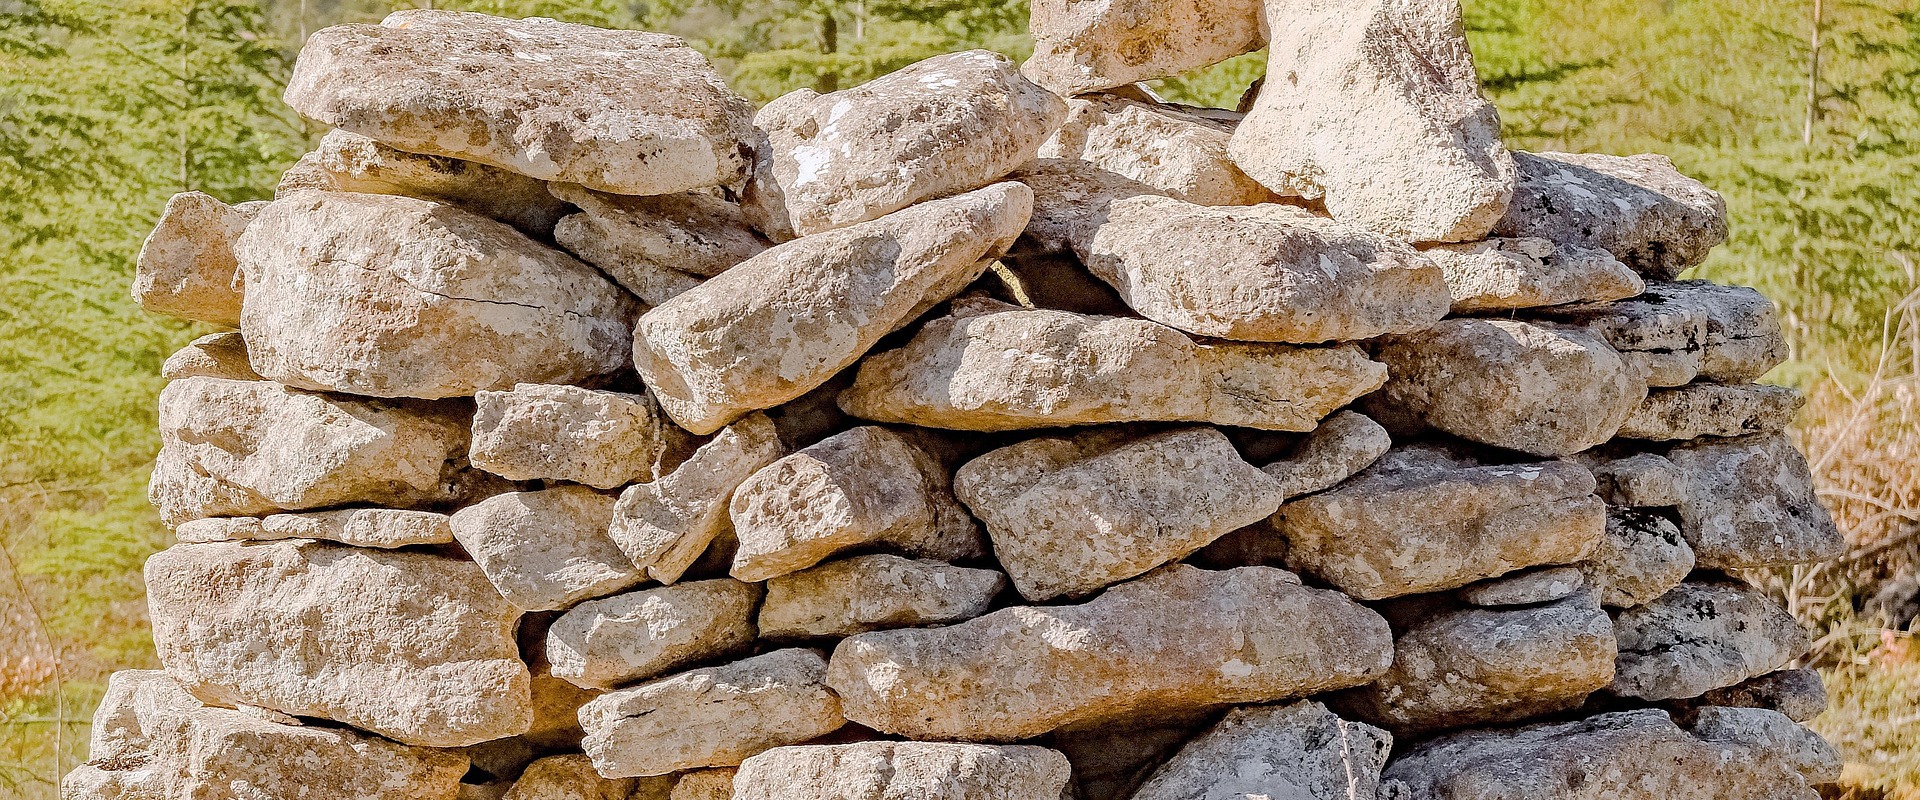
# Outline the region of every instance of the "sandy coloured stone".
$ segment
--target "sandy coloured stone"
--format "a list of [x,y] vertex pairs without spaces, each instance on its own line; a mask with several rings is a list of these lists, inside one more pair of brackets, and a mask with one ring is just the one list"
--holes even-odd
[[1192,800],[1196,798],[1282,798],[1302,800],[1345,800],[1374,797],[1393,741],[1390,733],[1366,724],[1344,720],[1318,702],[1304,701],[1282,706],[1260,706],[1232,709],[1222,720],[1185,745],[1132,795],[1132,800]]
[[990,452],[967,463],[955,474],[955,492],[987,527],[995,555],[1022,597],[1035,602],[1086,594],[1185,557],[1227,533],[1271,516],[1283,500],[1273,479],[1242,459],[1227,438],[1213,427],[1184,428],[1132,439],[1105,429],[1070,437],[1039,437]]
[[1727,213],[1723,198],[1696,180],[1680,174],[1666,156],[1647,154],[1623,157],[1603,154],[1541,153],[1516,152],[1511,155],[1519,177],[1510,205],[1492,232],[1497,236],[1543,238],[1559,244],[1604,249],[1648,279],[1669,280],[1705,259],[1709,251],[1728,236]]
[[1810,668],[1781,670],[1754,677],[1733,686],[1712,690],[1700,697],[1702,705],[1766,709],[1775,711],[1796,722],[1805,722],[1826,711],[1829,702],[1826,689],[1819,672]]
[[1773,433],[1726,439],[1706,439],[1680,444],[1667,454],[1686,476],[1686,490],[1678,506],[1682,531],[1703,567],[1734,569],[1818,562],[1840,557],[1847,546],[1828,510],[1820,503],[1806,459],[1785,433]]
[[316,188],[334,191],[407,196],[451,204],[511,225],[530,236],[545,238],[553,233],[556,223],[569,211],[567,202],[549,193],[547,183],[509,170],[459,158],[407,152],[340,128],[328,132],[317,145],[315,159],[324,178]]
[[1030,745],[1002,746],[939,742],[866,742],[851,744],[778,747],[747,759],[734,778],[734,800],[995,800],[1050,800],[1064,795],[1071,767],[1058,751]]
[[554,184],[549,188],[553,196],[579,207],[579,212],[563,218],[554,230],[554,240],[578,257],[602,269],[612,279],[650,305],[656,305],[764,251],[771,245],[751,228],[739,206],[707,191],[694,191],[660,196],[625,196],[599,192],[572,184]]
[[871,221],[779,245],[642,315],[632,342],[635,366],[668,415],[694,434],[710,433],[748,412],[775,406],[804,395],[859,359],[882,338],[963,289],[1012,243],[1027,223],[1033,193],[1019,183],[1001,183],[961,195],[925,202]]
[[232,207],[203,192],[194,191],[174,195],[165,206],[153,232],[144,241],[137,257],[131,296],[144,310],[229,327],[240,326],[243,283],[237,274],[234,245],[263,204],[249,202]]
[[1231,138],[1230,153],[1244,172],[1279,194],[1321,198],[1333,218],[1392,238],[1413,242],[1462,242],[1483,239],[1506,210],[1517,180],[1513,158],[1501,143],[1498,111],[1481,94],[1458,3],[1384,0],[1271,0],[1263,5],[1271,34],[1267,74],[1277,79],[1264,82],[1250,111]]
[[1636,453],[1615,458],[1581,456],[1595,475],[1598,494],[1611,505],[1635,508],[1668,507],[1679,505],[1685,494],[1685,475],[1672,461],[1657,453]]
[[519,734],[531,726],[529,675],[514,639],[520,612],[508,604],[473,563],[421,552],[366,549],[301,540],[283,542],[179,544],[148,559],[144,571],[156,650],[169,675],[208,703],[254,705],[293,715],[331,719],[408,744],[452,748]]
[[849,414],[871,420],[951,429],[991,431],[1135,421],[1188,421],[1287,431],[1310,431],[1322,418],[1383,384],[1387,369],[1351,345],[1306,348],[1272,344],[1199,341],[1172,328],[1148,321],[1011,306],[983,299],[954,302],[951,315],[928,322],[906,346],[868,356],[839,403]]
[[872,630],[923,625],[951,624],[981,616],[1007,583],[1005,576],[994,570],[959,567],[933,560],[904,558],[887,554],[870,554],[834,561],[771,579],[766,583],[766,598],[758,614],[759,635],[772,639],[844,637]]
[[1152,187],[1182,201],[1205,206],[1241,206],[1266,202],[1273,195],[1264,187],[1241,172],[1228,155],[1227,145],[1239,115],[1224,111],[1141,101],[1117,96],[1098,94],[1069,98],[1065,122],[1037,152],[1040,159],[1074,159]]
[[724,578],[646,589],[581,603],[560,616],[547,631],[545,652],[552,666],[552,674],[581,687],[599,689],[650,679],[696,663],[733,654],[746,648],[756,638],[752,617],[761,591],[754,585]]
[[1681,387],[1654,389],[1623,425],[1617,435],[1622,438],[1668,441],[1778,433],[1789,425],[1806,399],[1798,392],[1788,387],[1757,384],[1726,384],[1698,382]]
[[604,778],[597,773],[588,757],[581,754],[565,754],[542,758],[530,763],[501,800],[629,800],[635,789],[635,781],[630,778]]
[[1139,196],[1164,196],[1164,192],[1078,159],[1034,159],[1009,177],[1031,187],[1034,194],[1034,208],[1021,241],[1023,248],[1030,247],[1044,253],[1064,253],[1090,242],[1114,201]]
[[1565,565],[1533,568],[1493,578],[1464,587],[1455,593],[1461,602],[1474,606],[1493,608],[1534,605],[1562,600],[1586,589],[1586,580],[1579,565]]
[[1765,594],[1733,579],[1690,580],[1649,603],[1618,613],[1615,625],[1619,654],[1611,690],[1616,695],[1654,701],[1695,697],[1781,668],[1810,649],[1812,643],[1792,616]]
[[1443,270],[1452,299],[1451,313],[1466,314],[1567,304],[1577,302],[1604,302],[1636,297],[1646,289],[1643,279],[1605,250],[1556,243],[1540,238],[1519,238],[1493,238],[1471,243],[1436,245],[1421,251]]
[[1014,741],[1062,728],[1094,726],[1119,720],[1233,704],[1268,702],[1362,684],[1382,673],[1391,662],[1390,632],[1383,618],[1336,592],[1303,587],[1290,572],[1258,566],[1215,572],[1173,564],[1108,591],[1081,605],[1007,608],[949,627],[871,632],[844,639],[834,651],[828,678],[850,720],[880,731],[917,738]]
[[805,88],[771,101],[756,114],[754,123],[764,135],[742,203],[750,221],[776,241],[785,241],[877,219],[920,202],[986,186],[1031,160],[1066,114],[1063,101],[1023,78],[1008,57],[988,50],[972,50],[933,57],[851,88],[822,95]]
[[390,15],[381,25],[340,25],[313,34],[304,45],[285,93],[286,102],[305,117],[408,151],[477,161],[547,181],[570,182],[621,194],[656,195],[739,182],[748,167],[752,106],[727,88],[706,59],[677,37],[645,32],[609,30],[539,18],[511,20],[481,14],[407,9]]
[[1426,329],[1446,315],[1450,298],[1444,273],[1431,261],[1408,246],[1302,209],[1278,204],[1214,208],[1162,197],[1144,196],[1114,201],[1090,241],[1075,247],[1089,271],[1111,284],[1133,309],[1149,319],[1189,333],[1245,341],[1304,343],[1357,340]]
[[174,531],[177,540],[186,543],[234,540],[265,541],[292,539],[310,539],[330,541],[361,547],[388,548],[452,543],[454,539],[449,517],[435,512],[379,508],[351,508],[314,512],[276,514],[264,517],[203,518],[180,523]]
[[1730,384],[1752,382],[1785,360],[1789,352],[1773,303],[1753,288],[1721,285],[1696,280],[1675,282],[1649,281],[1642,297],[1610,303],[1580,304],[1531,312],[1542,317],[1582,326],[1598,335],[1642,369],[1650,385],[1660,387],[1683,386],[1697,379]]
[[732,800],[737,768],[712,768],[681,773],[675,781],[668,800]]
[[604,695],[581,708],[581,722],[588,733],[583,746],[601,774],[612,776],[660,775],[689,769],[738,765],[748,758],[771,748],[801,743],[835,731],[845,724],[839,700],[825,683],[828,662],[815,650],[796,648],[775,651],[725,665],[694,670]]
[[864,426],[842,432],[773,462],[739,485],[731,500],[729,516],[739,543],[729,572],[740,581],[762,581],[810,567],[838,552],[854,547],[878,545],[928,559],[957,560],[986,554],[978,527],[953,495],[951,475],[933,454],[897,432],[877,426]]
[[569,481],[607,490],[655,479],[656,472],[689,447],[684,432],[665,419],[649,395],[599,391],[564,385],[518,384],[506,392],[481,391],[477,395],[469,457],[473,466],[512,480]]
[[1144,81],[1180,75],[1260,48],[1266,43],[1260,3],[1255,0],[1101,0],[1092,3],[1073,0],[1037,0],[1031,4],[1029,26],[1034,39],[1034,54],[1021,69],[1026,76],[1064,98]]
[[1261,469],[1279,483],[1281,497],[1291,499],[1332,488],[1370,466],[1391,449],[1392,441],[1386,429],[1370,418],[1353,411],[1341,411],[1329,417],[1279,459],[1265,465]]
[[1694,552],[1676,525],[1664,516],[1637,509],[1610,507],[1607,512],[1606,534],[1580,567],[1591,587],[1599,594],[1603,605],[1616,608],[1634,607],[1650,602],[1681,584],[1697,565]]
[[525,611],[560,610],[586,599],[608,595],[644,581],[644,572],[633,564],[607,534],[617,498],[582,486],[561,486],[544,490],[498,494],[451,515],[453,535],[507,600]]
[[731,531],[728,506],[738,486],[759,470],[780,458],[785,452],[775,426],[766,415],[754,412],[727,426],[671,472],[651,482],[636,484],[624,490],[615,506],[608,534],[635,565],[645,568],[650,578],[672,585],[704,553],[716,538]]
[[243,337],[236,331],[224,331],[197,338],[167,358],[161,368],[161,377],[170,381],[193,377],[208,377],[235,380],[263,380],[251,367]]

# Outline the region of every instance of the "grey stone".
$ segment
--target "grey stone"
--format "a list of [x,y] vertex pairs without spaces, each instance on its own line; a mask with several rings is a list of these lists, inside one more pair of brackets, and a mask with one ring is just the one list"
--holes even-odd
[[1762,593],[1742,583],[1730,580],[1691,580],[1645,605],[1619,612],[1615,620],[1620,652],[1611,691],[1620,696],[1654,701],[1695,697],[1776,670],[1810,650],[1810,640],[1793,617]]
[[1725,203],[1719,194],[1678,172],[1666,156],[1515,152],[1512,157],[1520,177],[1508,210],[1492,231],[1499,236],[1544,238],[1559,244],[1605,249],[1645,277],[1667,281],[1699,262],[1728,235]]
[[1283,798],[1303,800],[1349,800],[1374,797],[1393,741],[1387,732],[1366,724],[1343,720],[1318,702],[1305,701],[1284,706],[1262,706],[1233,709],[1217,724],[1187,744],[1132,796],[1132,800],[1192,800],[1196,798]]
[[1599,495],[1612,505],[1637,508],[1677,506],[1685,496],[1685,476],[1678,466],[1664,456],[1653,453],[1636,453],[1617,457],[1581,456],[1595,475]]
[[1463,588],[1456,593],[1460,600],[1470,605],[1492,608],[1533,605],[1561,600],[1580,592],[1586,588],[1586,579],[1578,566],[1553,566],[1530,569],[1486,580]]
[[1781,670],[1754,677],[1737,684],[1707,692],[1698,700],[1702,705],[1768,709],[1779,713],[1796,722],[1807,722],[1823,712],[1828,708],[1828,696],[1819,671],[1809,668]]
[[1681,583],[1696,565],[1695,554],[1675,524],[1663,516],[1631,508],[1608,508],[1606,534],[1580,567],[1592,588],[1599,593],[1603,603],[1609,607],[1626,608],[1645,604],[1663,595]]
[[1786,434],[1774,433],[1727,439],[1705,439],[1673,447],[1667,456],[1686,474],[1686,493],[1679,505],[1681,528],[1702,567],[1745,568],[1816,562],[1838,558],[1847,546],[1830,514],[1818,499],[1806,460]]
[[1800,393],[1788,387],[1753,384],[1730,385],[1699,382],[1680,387],[1653,390],[1622,426],[1618,434],[1621,438],[1668,441],[1697,439],[1703,437],[1731,437],[1760,433],[1776,433],[1786,429],[1805,400]]
[[1721,286],[1704,281],[1648,281],[1647,290],[1641,297],[1610,303],[1580,304],[1531,312],[1537,316],[1582,326],[1598,335],[1642,369],[1650,385],[1660,387],[1683,386],[1697,379],[1733,384],[1754,381],[1785,360],[1789,352],[1773,303],[1754,289],[1745,287]]

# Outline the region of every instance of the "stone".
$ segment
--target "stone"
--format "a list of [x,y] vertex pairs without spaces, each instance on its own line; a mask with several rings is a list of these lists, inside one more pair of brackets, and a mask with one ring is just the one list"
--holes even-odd
[[734,800],[1005,800],[1049,800],[1063,796],[1071,768],[1063,755],[1047,748],[1023,745],[1007,746],[936,742],[866,742],[850,744],[779,747],[747,759],[734,779]]
[[583,706],[579,715],[587,734],[584,745],[600,774],[610,776],[647,776],[698,768],[740,765],[745,759],[775,747],[800,743],[831,733],[845,724],[837,697],[824,683],[828,663],[817,651],[797,648],[775,651],[721,666],[694,670],[607,694]]
[[401,507],[453,500],[460,496],[468,432],[463,410],[446,404],[355,399],[302,391],[273,383],[196,377],[172,381],[160,393],[158,421],[161,443],[149,489],[149,498],[169,525],[207,516],[251,515],[361,503]]
[[874,545],[940,561],[985,556],[978,526],[954,497],[949,473],[934,455],[900,434],[879,426],[865,426],[842,432],[773,462],[738,486],[731,501],[729,516],[739,543],[729,572],[737,579],[758,582],[808,568],[845,549]]
[[1767,709],[1710,707],[1697,711],[1687,726],[1693,734],[1707,741],[1735,745],[1744,745],[1783,761],[1813,784],[1832,784],[1841,780],[1844,764],[1841,755],[1818,734],[1781,714]]
[[365,549],[301,540],[283,542],[178,544],[148,559],[144,572],[155,646],[166,672],[204,702],[227,705],[245,703],[292,715],[333,720],[407,744],[454,748],[522,733],[531,726],[530,676],[514,640],[519,611],[505,602],[473,563],[423,552]]
[[1031,159],[1066,115],[1064,102],[1022,77],[1008,57],[984,49],[933,57],[851,88],[822,95],[805,88],[769,102],[753,120],[764,136],[743,201],[748,218],[776,241],[790,240],[877,219],[917,203],[975,189],[997,181]]
[[545,650],[554,675],[582,688],[603,689],[653,678],[709,660],[732,655],[747,648],[755,640],[753,613],[761,592],[757,586],[723,578],[647,589],[581,603],[560,616],[547,631]]
[[1204,206],[1243,206],[1265,202],[1273,196],[1265,187],[1245,175],[1232,161],[1226,149],[1239,115],[1170,104],[1146,102],[1113,95],[1097,94],[1068,98],[1065,121],[1037,151],[1040,159],[1076,159],[1152,187],[1182,201]]
[[564,385],[519,384],[505,392],[482,391],[477,394],[469,457],[473,466],[515,481],[537,480],[568,481],[606,490],[656,479],[656,472],[681,455],[688,444],[682,431],[667,421],[649,395],[594,390]]
[[1462,602],[1475,606],[1493,608],[1533,605],[1558,601],[1580,592],[1586,588],[1586,580],[1579,566],[1553,566],[1529,569],[1480,582],[1461,589],[1456,594]]
[[609,595],[644,581],[645,575],[608,536],[616,498],[581,486],[561,486],[543,490],[499,494],[452,514],[451,521],[454,536],[499,591],[513,605],[525,611],[559,610],[589,598]]
[[1379,402],[1415,417],[1426,425],[1468,440],[1542,456],[1561,456],[1579,452],[1609,440],[1646,397],[1647,386],[1638,370],[1598,336],[1577,328],[1550,327],[1514,320],[1460,318],[1445,320],[1424,333],[1390,339],[1375,353],[1391,374]]
[[1749,287],[1720,286],[1704,281],[1649,281],[1642,297],[1610,303],[1580,304],[1531,312],[1542,317],[1586,327],[1642,368],[1650,385],[1660,387],[1683,386],[1697,379],[1733,384],[1754,381],[1785,360],[1789,352],[1773,303]]
[[1030,28],[1034,41],[1034,53],[1021,70],[1028,78],[1058,95],[1068,97],[1186,73],[1263,47],[1266,36],[1260,3],[1249,0],[1138,0],[1088,3],[1069,0],[1037,0],[1030,5]]
[[715,768],[682,773],[672,788],[669,800],[732,800],[737,769],[733,768]]
[[175,528],[176,540],[185,543],[193,543],[230,540],[261,541],[308,539],[331,541],[359,547],[390,548],[453,543],[454,539],[449,516],[435,512],[379,508],[350,508],[315,512],[276,514],[260,518],[252,517],[204,518],[182,523]]
[[993,598],[1008,584],[1004,575],[994,570],[959,567],[928,559],[909,559],[887,554],[871,554],[833,561],[768,580],[758,619],[759,635],[771,639],[840,638],[872,630],[962,622],[985,614]]
[[1667,454],[1686,476],[1685,494],[1678,506],[1682,530],[1703,568],[1747,568],[1819,562],[1839,558],[1846,550],[1845,540],[1817,496],[1807,461],[1785,433],[1774,433],[1727,439],[1707,439],[1681,444]]
[[1754,384],[1730,385],[1701,382],[1679,387],[1653,390],[1617,433],[1620,438],[1668,441],[1778,433],[1789,425],[1805,400],[1800,393],[1788,387]]
[[1411,248],[1356,227],[1289,206],[1270,204],[1223,208],[1206,207],[1162,197],[1144,196],[1113,201],[1089,243],[1075,248],[1090,271],[1112,285],[1133,309],[1152,320],[1192,334],[1244,341],[1303,343],[1357,340],[1424,330],[1446,315],[1450,296],[1444,275],[1434,263]]
[[1336,592],[1302,587],[1290,572],[1260,566],[1214,572],[1173,564],[1108,591],[1081,605],[1007,608],[949,627],[871,632],[844,639],[835,650],[827,678],[850,720],[880,731],[914,738],[1015,741],[1062,728],[1096,726],[1120,720],[1234,704],[1268,702],[1362,684],[1381,674],[1391,662],[1390,630],[1379,616]]
[[1321,198],[1332,217],[1395,239],[1413,242],[1462,242],[1483,239],[1506,210],[1517,180],[1514,160],[1501,143],[1498,111],[1481,94],[1458,3],[1408,3],[1378,0],[1355,3],[1320,0],[1275,0],[1264,5],[1271,36],[1267,74],[1285,79],[1266,81],[1230,143],[1230,154],[1247,174],[1279,194]]
[[1279,483],[1281,497],[1291,499],[1330,489],[1370,466],[1391,449],[1392,441],[1386,429],[1370,418],[1353,411],[1341,411],[1327,418],[1283,457],[1261,468]]
[[596,773],[590,760],[583,754],[565,754],[542,758],[531,763],[504,796],[502,800],[628,800],[634,792],[636,782],[629,778],[606,779]]
[[1191,800],[1195,798],[1296,798],[1300,800],[1337,800],[1374,797],[1393,741],[1390,733],[1370,725],[1344,720],[1318,702],[1304,701],[1282,706],[1260,706],[1231,709],[1223,719],[1187,744],[1132,795],[1132,800]]
[[1392,451],[1372,466],[1334,489],[1289,502],[1281,507],[1274,523],[1288,542],[1287,565],[1363,600],[1451,589],[1528,567],[1572,563],[1587,557],[1604,533],[1604,505],[1593,495],[1594,483],[1589,471],[1566,460],[1510,464],[1485,464],[1435,448],[1418,446]]
[[1005,270],[993,269],[996,281],[980,288],[988,289],[993,299],[1027,308],[1046,308],[1084,314],[1116,316],[1134,316],[1132,312],[1110,286],[1085,270],[1076,257],[1068,253],[1040,252],[1031,247],[1031,239],[1023,238],[1017,254],[1011,254],[1000,261]]
[[1636,508],[1669,507],[1678,505],[1684,497],[1685,475],[1672,461],[1657,453],[1636,453],[1615,458],[1593,458],[1587,461],[1597,481],[1597,493],[1611,505]]
[[1496,236],[1544,238],[1558,244],[1603,249],[1648,279],[1669,280],[1705,259],[1709,251],[1728,237],[1727,211],[1722,196],[1678,172],[1666,156],[1515,152],[1511,155],[1519,176],[1510,205],[1493,230]]
[[649,577],[667,584],[675,583],[719,537],[732,535],[727,509],[737,487],[756,472],[780,458],[785,452],[774,423],[764,414],[753,413],[733,423],[698,448],[676,468],[653,481],[630,486],[621,493],[607,534],[636,566],[645,568]]
[[1649,603],[1619,612],[1615,622],[1619,655],[1611,691],[1619,696],[1656,701],[1697,697],[1709,691],[1730,686],[1777,669],[1808,652],[1811,641],[1792,616],[1764,594],[1736,580],[1691,580]]
[[1580,567],[1589,585],[1599,594],[1604,605],[1616,608],[1629,608],[1650,602],[1678,586],[1696,566],[1695,554],[1678,527],[1666,517],[1631,508],[1608,508],[1606,534]]
[[137,256],[132,289],[133,300],[147,311],[229,327],[240,326],[243,285],[237,274],[234,246],[258,211],[258,203],[230,206],[203,192],[193,191],[174,195],[166,204],[155,227],[143,243]]
[[167,358],[161,368],[161,377],[169,381],[193,377],[208,377],[235,380],[263,380],[251,367],[243,337],[236,331],[224,331],[197,338]]
[[321,138],[314,155],[324,178],[314,189],[405,196],[451,204],[510,225],[535,238],[551,237],[557,222],[568,212],[568,202],[551,194],[546,182],[484,163],[439,155],[425,155],[391,147],[347,130],[334,129]]
[[679,38],[654,33],[609,30],[539,18],[511,20],[481,14],[408,9],[391,15],[380,25],[342,25],[324,29],[307,39],[285,93],[286,102],[304,117],[371,138],[398,149],[489,164],[542,180],[576,183],[618,194],[657,195],[738,182],[747,173],[752,106],[729,90],[705,59]]
[[1436,245],[1422,250],[1444,273],[1452,299],[1451,312],[1457,315],[1559,305],[1578,302],[1604,302],[1636,297],[1646,289],[1642,278],[1605,250],[1574,245],[1559,245],[1547,239],[1498,237],[1470,243]]
[[1079,159],[1051,159],[1041,158],[1027,163],[1009,177],[1030,187],[1034,194],[1034,208],[1022,239],[1023,245],[1044,253],[1062,253],[1089,243],[1115,201],[1138,196],[1163,196],[1164,192]]
[[922,203],[869,222],[790,242],[765,252],[642,315],[634,334],[634,361],[647,385],[673,421],[696,434],[711,433],[748,412],[776,406],[804,395],[859,359],[882,338],[958,292],[985,271],[988,262],[1009,247],[1027,222],[1033,195],[1023,184],[1001,183],[961,195]]
[[1228,439],[1214,427],[1176,429],[1135,439],[1102,429],[1072,437],[1039,437],[993,451],[968,462],[955,475],[955,492],[987,527],[995,555],[1021,596],[1033,602],[1086,594],[1185,557],[1223,535],[1272,515],[1282,501],[1273,480],[1241,458]]
[[554,231],[554,240],[578,257],[600,268],[612,279],[650,305],[656,305],[766,250],[771,245],[750,227],[740,206],[708,192],[695,191],[655,196],[626,196],[598,192],[573,184],[554,184],[549,188],[553,196],[579,207],[579,212],[561,219]]
[[1819,672],[1810,668],[1780,670],[1755,677],[1734,685],[1706,692],[1699,701],[1706,706],[1753,708],[1773,710],[1796,722],[1807,722],[1828,708],[1828,696]]
[[343,728],[288,725],[264,721],[242,711],[205,706],[160,671],[130,670],[114,673],[96,714],[89,760],[62,780],[62,796],[71,800],[118,800],[136,798],[306,798],[322,796],[317,787],[328,787],[323,796],[345,800],[378,800],[397,796],[420,800],[455,800],[467,759],[447,751],[405,746]]
[[1072,765],[1071,797],[1087,800],[1128,800],[1156,769],[1166,762],[1183,746],[1208,728],[1218,715],[1204,711],[1183,713],[1172,718],[1140,722],[1121,721],[1095,728],[1055,732],[1037,741],[1061,751]]
[[1008,306],[990,301],[956,302],[951,315],[928,322],[906,346],[868,356],[862,363],[853,384],[839,399],[841,409],[862,419],[951,429],[989,431],[1136,421],[1200,422],[1282,431],[1309,431],[1324,417],[1384,383],[1387,370],[1354,346],[1300,348],[1269,344],[1198,341],[1174,329],[1147,321]]

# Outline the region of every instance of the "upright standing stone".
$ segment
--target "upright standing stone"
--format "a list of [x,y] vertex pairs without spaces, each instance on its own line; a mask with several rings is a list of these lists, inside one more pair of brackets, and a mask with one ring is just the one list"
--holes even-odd
[[1042,747],[923,742],[866,742],[853,744],[779,747],[747,759],[734,779],[734,800],[1021,800],[1051,800],[1064,794],[1071,767],[1060,753]]
[[1030,29],[1034,38],[1034,54],[1021,69],[1025,75],[1056,94],[1067,97],[1190,72],[1260,48],[1266,42],[1260,4],[1255,0],[1101,0],[1095,3],[1072,0],[1036,0],[1031,4]]
[[736,488],[756,472],[783,456],[784,449],[774,424],[765,414],[753,413],[733,423],[706,442],[672,472],[648,483],[635,484],[624,490],[614,508],[608,534],[635,565],[644,567],[651,578],[671,585],[720,537],[732,531],[727,510]]
[[195,191],[174,195],[167,203],[154,230],[143,243],[137,258],[132,290],[133,300],[148,311],[230,327],[239,326],[242,294],[233,248],[262,203],[247,203],[231,207],[204,193]]
[[1341,719],[1318,702],[1304,701],[1288,705],[1247,707],[1230,710],[1221,721],[1185,745],[1132,795],[1132,800],[1192,800],[1196,798],[1267,798],[1271,800],[1350,800],[1374,797],[1392,744],[1391,734],[1372,726]]
[[1725,202],[1719,194],[1678,172],[1668,158],[1658,155],[1619,156],[1591,154],[1517,152],[1512,157],[1518,169],[1518,182],[1510,207],[1492,231],[1498,236],[1539,237],[1561,244],[1604,249],[1649,279],[1669,280],[1705,259],[1709,251],[1728,237]]
[[559,610],[585,599],[607,595],[641,582],[645,578],[607,534],[616,498],[581,486],[561,486],[538,491],[502,493],[453,514],[451,523],[455,537],[509,602],[526,611]]

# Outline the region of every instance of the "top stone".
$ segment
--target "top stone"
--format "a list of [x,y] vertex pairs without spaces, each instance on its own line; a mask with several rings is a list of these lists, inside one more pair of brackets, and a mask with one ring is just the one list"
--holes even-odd
[[510,20],[472,13],[408,9],[391,15],[380,25],[342,25],[319,31],[306,42],[284,98],[301,115],[408,151],[459,158],[502,167],[544,180],[569,182],[619,194],[655,195],[738,182],[746,174],[752,110],[747,101],[731,93],[704,58],[678,38],[654,33],[606,30],[540,18]]
[[1033,81],[1064,97],[1182,74],[1260,48],[1266,43],[1258,0],[1037,0],[1031,4],[1030,25],[1034,40],[1034,54],[1021,70]]

